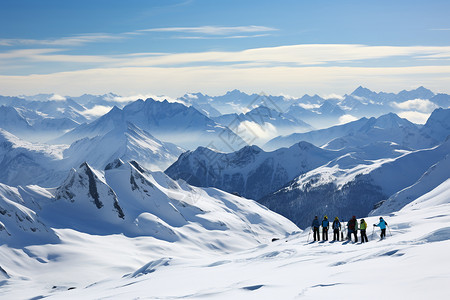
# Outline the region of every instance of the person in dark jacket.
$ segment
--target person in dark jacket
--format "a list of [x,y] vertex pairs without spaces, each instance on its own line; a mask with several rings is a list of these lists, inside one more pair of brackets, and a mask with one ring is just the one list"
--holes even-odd
[[354,234],[355,238],[355,243],[357,243],[358,242],[357,233],[358,224],[357,223],[356,216],[353,216],[352,219],[349,220],[347,224],[348,230],[348,238],[351,242],[351,235]]
[[332,224],[333,234],[333,241],[339,241],[339,232],[341,228],[341,224],[338,218],[339,217],[335,217],[335,218]]
[[364,219],[361,219],[360,224],[360,228],[359,226],[361,237],[361,243],[368,242],[368,239],[366,234],[367,224]]
[[374,226],[378,226],[381,230],[381,233],[380,238],[382,239],[386,237],[386,230],[387,222],[381,217],[378,219],[380,220],[378,224],[374,224]]
[[316,241],[316,237],[317,237],[317,241],[320,241],[320,236],[319,232],[320,224],[317,216],[316,215],[313,221],[311,226],[312,226],[314,238],[314,241]]
[[329,222],[327,216],[324,216],[324,219],[322,221],[322,238],[324,241],[328,241],[328,236]]

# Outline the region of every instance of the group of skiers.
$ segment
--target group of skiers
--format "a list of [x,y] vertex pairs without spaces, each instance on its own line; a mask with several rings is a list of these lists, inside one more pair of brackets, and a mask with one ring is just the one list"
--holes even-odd
[[[350,242],[352,239],[351,235],[354,235],[355,243],[359,242],[358,241],[358,236],[357,232],[360,231],[361,237],[361,243],[368,242],[368,240],[366,232],[367,228],[367,224],[365,220],[361,219],[358,226],[358,221],[354,215],[347,223],[347,238]],[[311,230],[313,231],[314,241],[320,241],[320,234],[319,230],[322,226],[322,240],[327,242],[328,238],[328,231],[330,227],[330,223],[327,216],[325,215],[320,225],[319,219],[316,215],[311,226]],[[342,230],[341,232],[342,227],[341,223],[338,217],[335,218],[331,225],[331,229],[333,230],[333,241],[339,241],[340,232],[342,241],[344,238]],[[381,239],[384,239],[386,236],[386,230],[387,224],[385,220],[380,216],[378,225],[377,223],[372,225],[381,228]]]

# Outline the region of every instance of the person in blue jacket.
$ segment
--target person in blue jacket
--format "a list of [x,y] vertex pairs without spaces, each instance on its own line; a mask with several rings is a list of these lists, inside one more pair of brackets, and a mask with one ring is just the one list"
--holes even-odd
[[339,232],[341,229],[341,224],[338,218],[339,217],[335,217],[335,218],[332,224],[333,232],[333,241],[339,241]]
[[312,226],[314,238],[314,241],[316,241],[316,235],[317,237],[317,241],[320,241],[320,236],[319,232],[320,224],[318,219],[318,215],[317,217],[316,215],[313,221],[311,226]]
[[380,228],[381,230],[381,236],[380,234],[381,239],[385,238],[386,236],[386,230],[387,222],[381,217],[378,219],[380,220],[378,224],[374,224],[373,226],[376,226]]
[[329,222],[327,216],[324,216],[324,219],[322,221],[322,237],[323,241],[327,241],[328,240],[328,236]]

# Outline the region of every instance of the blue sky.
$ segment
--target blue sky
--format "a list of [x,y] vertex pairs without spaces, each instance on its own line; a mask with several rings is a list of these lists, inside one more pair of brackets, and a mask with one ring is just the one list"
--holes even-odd
[[0,1],[0,94],[29,94],[41,92],[53,92],[72,95],[113,92],[128,95],[135,93],[151,93],[178,96],[186,92],[200,92],[218,94],[236,88],[246,91],[299,96],[305,93],[349,93],[360,84],[375,90],[398,91],[423,85],[439,92],[450,92],[450,1],[444,1],[154,1],[17,1]]

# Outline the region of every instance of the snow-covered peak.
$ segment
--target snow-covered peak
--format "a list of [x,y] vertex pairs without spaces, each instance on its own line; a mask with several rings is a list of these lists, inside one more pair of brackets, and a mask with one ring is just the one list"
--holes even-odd
[[184,150],[173,144],[163,142],[157,139],[149,133],[130,122],[125,121],[119,124],[110,131],[104,135],[91,138],[84,138],[73,143],[64,153],[64,162],[68,167],[72,167],[81,163],[85,160],[90,164],[96,168],[103,169],[110,162],[117,158],[120,158],[125,161],[130,160],[137,160],[147,167],[154,170],[163,170],[173,163]]
[[360,86],[354,90],[351,94],[351,95],[361,97],[367,98],[371,96],[375,93],[376,94],[375,92],[371,91],[371,90],[361,86]]
[[439,109],[434,110],[430,116],[426,123],[421,130],[423,134],[432,138],[439,142],[445,140],[450,134],[450,109],[437,108]]
[[425,88],[421,86],[416,89],[412,90],[409,91],[405,90],[402,91],[397,94],[397,98],[400,100],[422,99],[428,99],[432,98],[435,94],[430,90]]
[[[373,127],[385,129],[390,129],[402,127],[410,127],[417,128],[414,124],[407,120],[408,119],[400,118],[397,114],[393,113],[389,113],[376,118],[372,125]],[[370,120],[369,123],[371,123]]]
[[74,219],[80,221],[78,225],[82,228],[91,226],[90,222],[83,224],[82,220],[90,219],[91,221],[100,220],[104,222],[116,224],[121,219],[125,218],[124,212],[119,204],[115,192],[110,188],[106,182],[103,174],[90,167],[88,163],[85,162],[80,165],[78,169],[72,169],[63,184],[55,190],[55,198],[58,203],[59,209],[64,207],[68,210],[67,213]]

